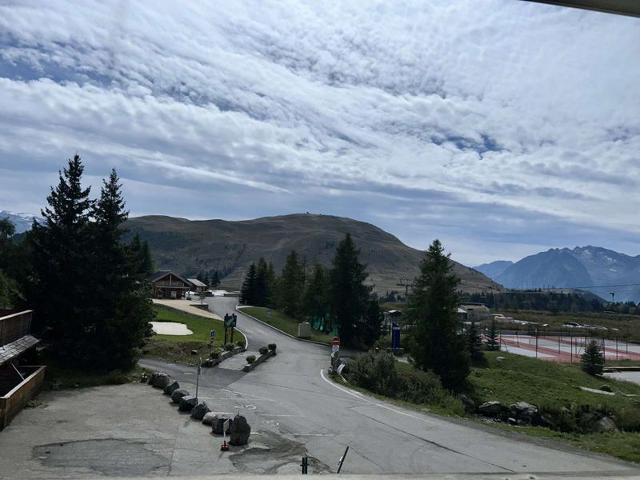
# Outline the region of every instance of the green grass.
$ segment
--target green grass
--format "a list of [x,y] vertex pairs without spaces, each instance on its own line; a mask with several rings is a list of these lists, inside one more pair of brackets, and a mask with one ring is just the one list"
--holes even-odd
[[[143,355],[150,357],[159,358],[170,361],[190,365],[196,364],[200,357],[206,357],[213,348],[222,346],[224,339],[224,327],[221,321],[191,314],[160,305],[153,305],[156,317],[153,321],[168,322],[175,322],[184,324],[194,334],[181,336],[171,335],[155,335],[147,340],[143,349]],[[213,328],[217,332],[213,346],[210,341],[210,332]],[[234,342],[243,341],[244,337],[237,331],[234,337]],[[193,350],[197,351],[196,355],[191,354]]]
[[52,359],[46,359],[47,368],[45,376],[44,388],[48,390],[55,390],[92,387],[106,385],[117,385],[139,381],[145,369],[141,367],[137,366],[128,371],[116,370],[102,373],[87,371],[61,366]]
[[[608,385],[615,392],[640,395],[640,385],[607,378],[597,378],[586,374],[576,365],[560,364],[502,352],[485,352],[489,364],[487,368],[474,368],[469,378],[477,396],[483,400],[498,400],[507,404],[522,400],[538,405],[556,405],[581,404],[610,406],[616,408],[637,406],[640,401],[640,397],[632,398],[621,395],[610,396],[584,392],[578,388],[583,386],[597,389],[604,385]],[[497,357],[504,357],[503,361],[497,361]]]
[[[299,321],[279,311],[263,307],[244,307],[242,311],[278,329],[290,334],[297,337]],[[311,340],[329,344],[333,337],[331,336],[312,329],[311,332]]]

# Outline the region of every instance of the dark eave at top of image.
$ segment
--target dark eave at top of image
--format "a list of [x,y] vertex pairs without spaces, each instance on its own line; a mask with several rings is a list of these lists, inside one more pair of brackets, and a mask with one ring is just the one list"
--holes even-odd
[[565,1],[543,0],[524,0],[540,3],[569,7],[585,9],[608,13],[639,17],[640,17],[640,0],[583,0]]

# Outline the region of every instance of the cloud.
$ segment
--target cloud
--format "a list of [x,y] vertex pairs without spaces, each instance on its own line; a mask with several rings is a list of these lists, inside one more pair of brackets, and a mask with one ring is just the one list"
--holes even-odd
[[[0,208],[20,210],[43,201],[47,188],[35,183],[20,199],[10,182],[36,174],[48,179],[76,151],[84,155],[88,174],[97,178],[116,166],[129,185],[128,197],[133,213],[168,212],[182,216],[239,218],[304,210],[343,214],[382,224],[412,244],[433,225],[473,263],[473,250],[501,252],[504,244],[545,246],[536,219],[544,219],[543,227],[570,232],[557,240],[596,244],[595,238],[632,248],[626,237],[640,232],[636,219],[637,186],[640,175],[640,90],[640,33],[636,19],[527,3],[502,1],[366,2],[242,1],[210,5],[167,2],[86,2],[72,5],[54,0],[47,2],[5,2],[0,7],[0,167],[11,174],[0,177]],[[465,225],[473,225],[473,236],[461,237]],[[217,201],[196,203],[205,196]]]

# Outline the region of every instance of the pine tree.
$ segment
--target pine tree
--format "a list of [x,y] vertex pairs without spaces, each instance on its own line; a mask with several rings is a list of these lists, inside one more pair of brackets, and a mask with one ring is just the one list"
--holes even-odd
[[122,238],[125,232],[123,226],[128,217],[117,173],[113,169],[108,180],[104,181],[100,196],[93,211],[95,222],[93,226],[93,240],[96,251],[94,258],[95,265],[94,282],[94,327],[95,337],[92,342],[91,359],[95,366],[105,368],[130,368],[133,364],[137,349],[142,343],[148,322],[153,319],[153,312],[148,297],[149,293],[146,282],[149,272],[143,272],[146,268],[148,249],[139,244],[139,251],[134,253],[130,246],[123,243]]
[[321,264],[316,264],[314,267],[304,292],[302,302],[302,307],[304,315],[310,319],[324,321],[327,317],[329,313],[328,282],[327,274]]
[[269,305],[272,294],[271,289],[272,285],[270,283],[268,266],[264,258],[261,257],[258,262],[256,269],[256,292],[255,305],[261,306],[265,306]]
[[215,288],[219,286],[220,282],[219,274],[217,270],[215,270],[210,276],[209,281],[209,285],[213,288]]
[[33,283],[29,300],[35,311],[33,328],[37,331],[47,330],[48,339],[54,344],[53,354],[70,363],[85,359],[88,347],[87,336],[92,335],[91,312],[85,302],[93,296],[93,249],[89,222],[90,210],[93,203],[89,198],[90,188],[82,189],[81,180],[84,168],[79,156],[75,155],[59,175],[59,181],[47,197],[48,206],[42,211],[43,225],[34,222],[32,233],[29,237],[32,251]]
[[452,265],[440,242],[436,239],[429,248],[420,266],[420,274],[416,279],[409,299],[408,310],[409,317],[416,325],[415,333],[411,345],[411,353],[417,367],[423,370],[433,370],[441,379],[443,386],[454,391],[463,390],[466,386],[466,378],[469,373],[469,355],[465,339],[457,330],[457,309],[458,299],[456,290],[459,280],[452,272]]
[[582,370],[590,375],[601,375],[604,369],[605,359],[601,348],[595,340],[591,340],[587,345],[584,352],[581,357],[581,366]]
[[298,259],[298,255],[293,249],[287,257],[281,276],[279,284],[279,294],[280,308],[288,315],[294,318],[298,318],[302,312],[302,296],[304,289],[304,270]]
[[364,346],[371,347],[381,335],[381,327],[383,318],[383,314],[378,301],[377,298],[371,298],[368,303],[366,314],[366,321],[359,336],[361,339]]
[[363,284],[367,277],[366,267],[359,262],[359,251],[356,247],[349,233],[345,237],[338,245],[330,274],[330,294],[331,314],[338,327],[339,334],[343,344],[350,347],[355,346],[360,342],[357,336],[358,323],[362,321],[365,316],[369,297],[369,289]]
[[487,342],[486,346],[487,350],[492,351],[496,351],[500,350],[499,334],[496,323],[495,319],[492,319],[487,336]]
[[483,348],[481,337],[475,322],[472,322],[467,332],[468,350],[469,348],[470,359],[473,365],[482,366],[486,364],[486,359],[483,352],[482,348]]
[[241,289],[240,302],[246,305],[255,305],[256,297],[256,292],[257,274],[256,267],[255,263],[252,263],[249,268],[242,285]]

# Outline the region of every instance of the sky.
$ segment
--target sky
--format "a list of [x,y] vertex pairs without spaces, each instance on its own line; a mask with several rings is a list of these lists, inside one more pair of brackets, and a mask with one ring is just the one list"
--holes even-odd
[[162,214],[195,219],[243,219],[305,211],[349,217],[373,223],[414,247],[424,249],[438,237],[455,259],[471,266],[497,259],[515,259],[553,247],[597,245],[634,255],[640,254],[640,188],[640,19],[511,0],[408,1],[250,1],[184,2],[166,1],[0,2],[0,210],[38,213],[67,158],[77,153],[84,159],[86,182],[96,190],[111,168],[118,169],[131,215]]

